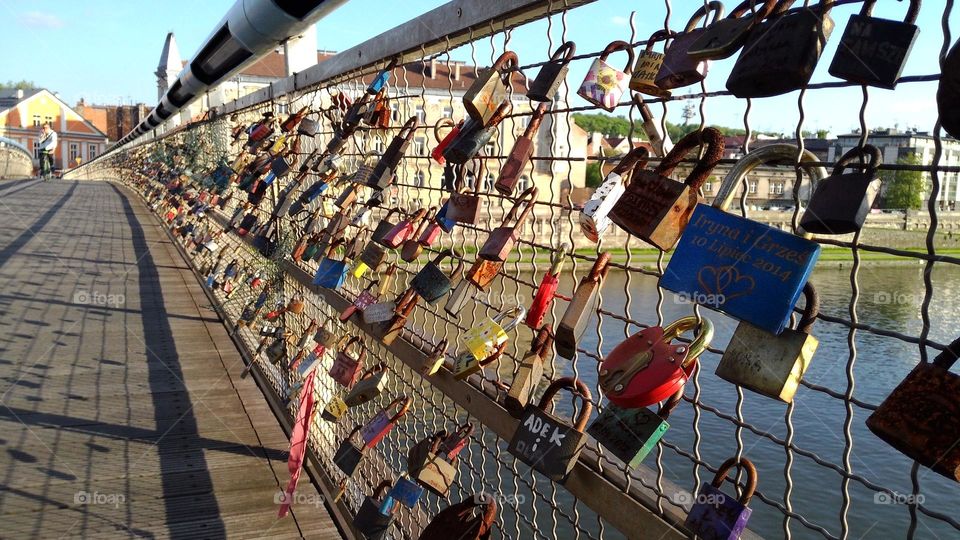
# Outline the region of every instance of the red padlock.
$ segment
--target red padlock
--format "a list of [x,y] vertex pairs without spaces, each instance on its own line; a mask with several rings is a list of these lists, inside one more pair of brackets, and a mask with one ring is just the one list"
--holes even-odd
[[713,326],[709,319],[701,318],[701,324],[692,344],[672,344],[672,340],[687,331],[697,329],[698,317],[691,316],[677,320],[665,328],[657,326],[648,328],[624,340],[608,354],[600,367],[599,380],[601,388],[608,399],[617,406],[624,408],[635,408],[646,407],[665,400],[682,388],[697,367],[697,358],[708,347],[713,335]]
[[[448,145],[456,138],[460,131],[463,124],[463,120],[456,124],[451,118],[441,118],[436,124],[434,128],[434,134],[438,144],[431,153],[431,157],[439,164],[443,165],[446,161],[443,154]],[[441,139],[439,131],[445,127],[452,127],[451,131]]]
[[382,240],[382,244],[389,248],[396,249],[414,234],[416,228],[416,224],[425,218],[428,209],[420,208],[412,217],[404,218],[385,235]]
[[426,218],[428,222],[417,240],[418,244],[423,247],[431,247],[444,231],[436,219],[438,211],[434,211],[430,217]]
[[457,431],[443,439],[438,448],[438,453],[444,454],[448,462],[454,462],[460,452],[468,445],[470,436],[474,430],[473,424],[468,422],[460,426]]
[[525,324],[532,329],[536,330],[541,327],[546,313],[550,308],[555,297],[559,284],[559,277],[566,257],[570,249],[570,245],[565,243],[558,252],[555,252],[551,267],[547,274],[544,275],[525,320]]

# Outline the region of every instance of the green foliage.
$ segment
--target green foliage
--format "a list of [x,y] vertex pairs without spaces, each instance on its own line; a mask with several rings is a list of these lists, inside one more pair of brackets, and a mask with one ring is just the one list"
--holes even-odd
[[[584,113],[575,113],[570,116],[576,124],[589,133],[598,132],[605,136],[612,136],[627,137],[630,131],[630,122],[625,116],[615,116],[599,113],[588,114]],[[676,141],[691,132],[699,129],[699,123],[694,123],[682,125],[667,122],[667,131],[672,141]],[[741,136],[747,132],[741,128],[734,128],[719,126],[714,126],[723,134],[729,136]],[[646,136],[641,126],[640,119],[636,117],[633,137],[637,140],[647,140]],[[763,132],[755,132],[756,134],[775,135],[779,134]]]
[[[922,171],[904,170],[896,171],[882,171],[881,176],[887,188],[884,196],[883,207],[891,209],[920,209],[927,187]],[[921,165],[921,158],[914,153],[910,153],[898,159],[897,163],[903,165]]]
[[9,80],[5,83],[0,82],[0,89],[29,89],[38,88],[34,82],[25,80],[15,81]]
[[601,165],[598,161],[587,164],[586,171],[585,187],[595,188],[599,186],[603,180],[601,169]]

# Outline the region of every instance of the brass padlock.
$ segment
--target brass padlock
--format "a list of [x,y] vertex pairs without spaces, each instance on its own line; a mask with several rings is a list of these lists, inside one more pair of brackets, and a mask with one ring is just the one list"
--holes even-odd
[[698,22],[707,16],[708,10],[714,14],[711,23],[715,23],[724,13],[723,3],[714,0],[700,7],[689,20],[683,32],[675,37],[665,50],[664,60],[655,82],[658,87],[667,90],[685,87],[699,82],[705,79],[708,68],[708,61],[695,59],[688,56],[687,52],[691,45],[705,32],[705,28],[698,28]]
[[519,418],[523,410],[530,401],[534,391],[543,377],[543,366],[553,348],[553,339],[551,327],[547,324],[540,328],[531,345],[531,349],[523,358],[517,366],[517,372],[514,377],[504,403],[506,409],[514,416]]
[[[880,191],[880,178],[877,174],[877,168],[882,162],[882,155],[879,149],[868,144],[861,147],[855,147],[842,156],[836,164],[832,174],[818,183],[799,222],[800,227],[805,233],[824,234],[846,234],[855,232],[861,229]],[[844,168],[850,166],[854,160],[866,160],[867,170],[844,174]]]
[[434,346],[430,354],[425,357],[420,372],[424,376],[430,376],[436,374],[443,365],[446,357],[446,353],[448,346],[448,341],[443,339]]
[[691,58],[699,60],[722,59],[727,58],[739,50],[743,45],[754,28],[774,10],[778,0],[744,0],[733,11],[730,15],[709,25],[689,47],[687,53]]
[[647,41],[645,48],[638,57],[632,73],[629,85],[630,89],[644,94],[662,98],[668,98],[672,95],[670,91],[660,88],[655,81],[664,61],[664,54],[652,50],[657,41],[665,40],[676,33],[670,31],[660,30],[653,33]]
[[388,368],[384,362],[380,362],[375,366],[364,371],[344,399],[344,403],[349,407],[357,406],[367,402],[379,396],[385,388],[388,381]]
[[809,333],[819,313],[819,297],[812,283],[807,282],[804,291],[806,302],[803,314],[795,330],[787,328],[777,336],[743,321],[738,325],[717,367],[716,374],[723,379],[766,396],[788,403],[792,401],[805,372],[809,367],[818,345],[818,340]]
[[509,99],[509,94],[513,69],[519,66],[517,54],[509,50],[500,55],[491,68],[480,73],[474,82],[464,95],[462,99],[465,108],[470,117],[484,126],[489,125],[492,118],[500,105]]
[[577,351],[577,343],[586,328],[587,323],[595,312],[598,294],[609,270],[610,252],[604,252],[599,255],[588,275],[582,278],[559,323],[555,338],[557,353],[564,358],[571,359],[575,358]]
[[829,14],[833,0],[820,0],[816,8],[805,7],[770,16],[753,31],[750,38],[743,48],[727,80],[726,87],[735,96],[741,98],[754,98],[776,96],[800,89],[808,83],[819,60],[826,42],[835,25]]

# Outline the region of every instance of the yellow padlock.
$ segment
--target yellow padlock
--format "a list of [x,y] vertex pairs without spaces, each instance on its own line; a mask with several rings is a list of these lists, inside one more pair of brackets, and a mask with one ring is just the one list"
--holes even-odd
[[284,148],[286,141],[286,134],[281,134],[276,140],[272,146],[270,152],[275,155],[280,153]]
[[354,266],[352,273],[353,276],[357,278],[361,278],[364,273],[369,269],[369,266],[363,262],[358,260]]
[[[516,327],[525,316],[526,312],[524,307],[519,305],[502,312],[493,318],[489,318],[465,332],[461,338],[463,344],[474,358],[481,359],[489,358],[496,353],[500,346],[508,340],[507,332]],[[513,319],[504,326],[499,324],[505,317],[513,315]]]

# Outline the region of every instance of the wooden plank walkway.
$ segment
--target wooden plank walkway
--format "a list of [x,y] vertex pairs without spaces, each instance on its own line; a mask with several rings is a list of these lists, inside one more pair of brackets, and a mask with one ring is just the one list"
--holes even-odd
[[317,491],[303,474],[293,515],[278,521],[275,498],[287,481],[287,439],[252,378],[239,380],[242,358],[185,261],[136,195],[107,182],[0,182],[0,209],[5,217],[0,233],[0,521],[0,538],[125,538],[341,538],[322,503]]

